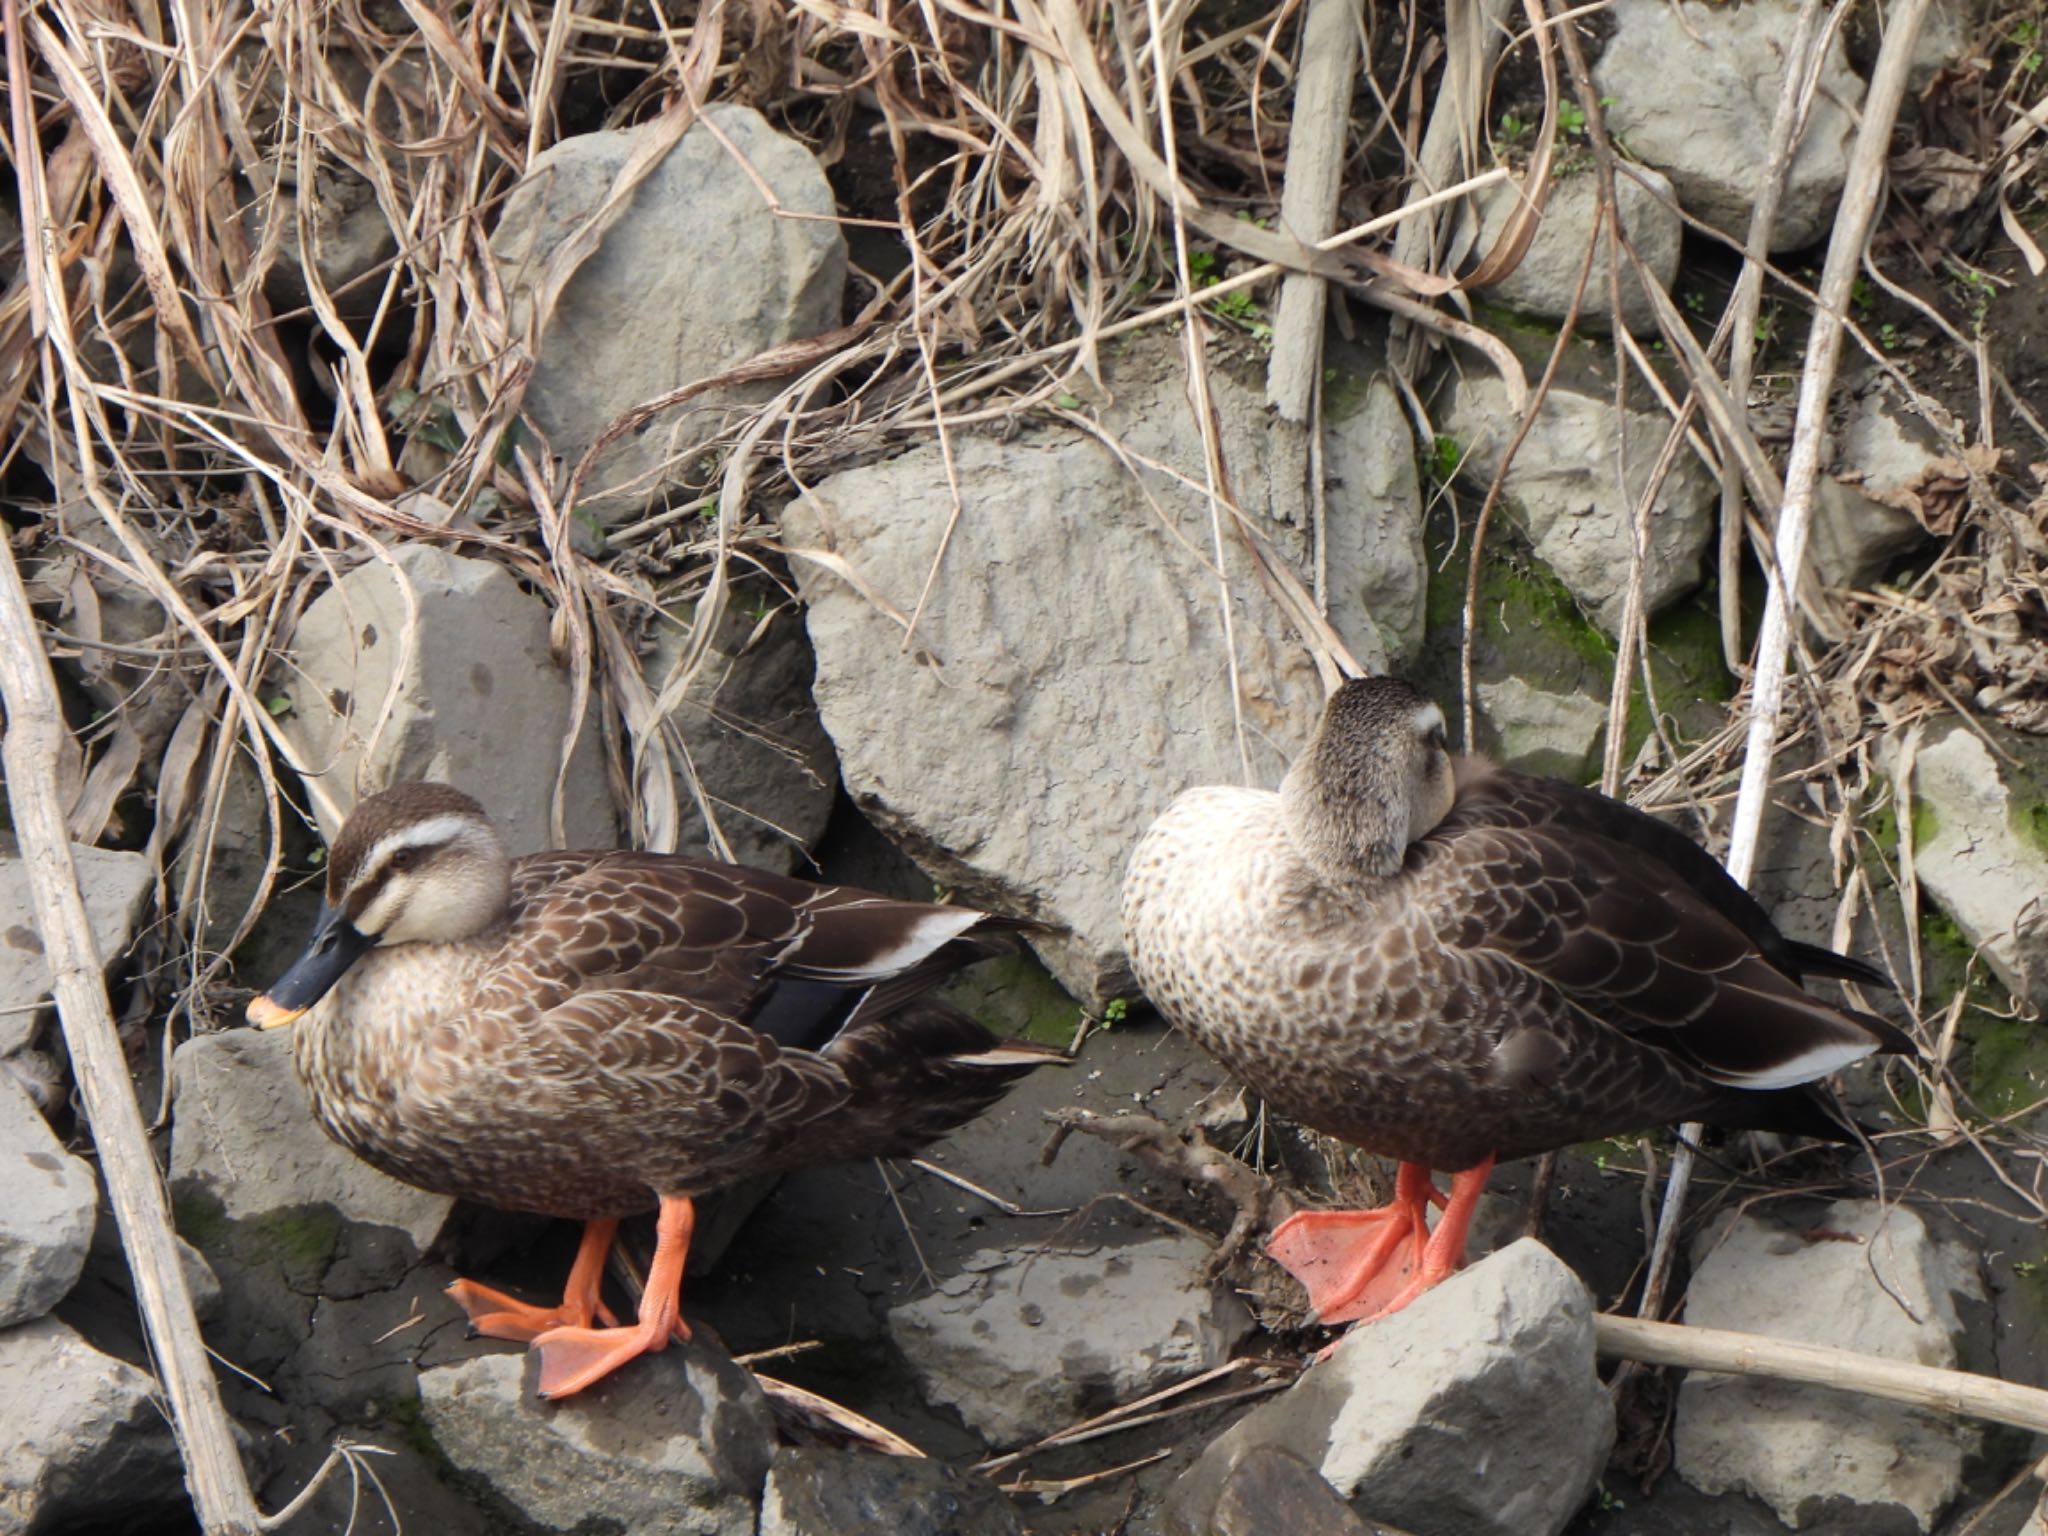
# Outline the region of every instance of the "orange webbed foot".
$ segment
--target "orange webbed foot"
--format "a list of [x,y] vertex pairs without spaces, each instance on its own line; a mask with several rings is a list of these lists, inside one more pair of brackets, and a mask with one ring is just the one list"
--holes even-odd
[[665,1349],[673,1337],[687,1341],[691,1332],[679,1318],[654,1317],[636,1324],[611,1328],[558,1328],[535,1339],[531,1347],[540,1355],[539,1395],[550,1398],[564,1397],[586,1389],[635,1358]]
[[531,1342],[540,1359],[538,1391],[543,1397],[558,1398],[582,1391],[637,1357],[665,1349],[672,1338],[686,1342],[692,1335],[680,1315],[680,1290],[694,1219],[694,1205],[687,1196],[663,1196],[657,1223],[657,1239],[636,1324],[618,1327],[563,1326],[542,1333]]
[[[1426,1168],[1416,1164],[1401,1164],[1394,1200],[1384,1207],[1363,1211],[1310,1211],[1298,1213],[1274,1230],[1267,1252],[1302,1283],[1322,1324],[1375,1320],[1397,1312],[1461,1266],[1470,1222],[1493,1161],[1487,1162],[1455,1175],[1448,1200],[1437,1191]],[[1430,1205],[1442,1205],[1444,1214],[1433,1233],[1427,1225]]]
[[589,1327],[595,1318],[611,1325],[618,1320],[599,1296],[603,1267],[618,1225],[615,1219],[586,1222],[561,1302],[555,1307],[540,1307],[467,1279],[456,1279],[446,1292],[466,1313],[474,1334],[526,1343],[547,1332],[565,1327]]
[[446,1293],[466,1312],[471,1330],[478,1335],[524,1343],[532,1341],[541,1334],[566,1327],[589,1327],[594,1320],[616,1325],[616,1315],[600,1300],[586,1307],[566,1299],[555,1307],[539,1307],[471,1280],[459,1278],[446,1288]]

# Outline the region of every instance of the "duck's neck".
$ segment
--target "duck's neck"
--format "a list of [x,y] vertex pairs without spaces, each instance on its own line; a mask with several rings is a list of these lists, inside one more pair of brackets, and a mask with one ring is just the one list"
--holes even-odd
[[1354,887],[1376,884],[1400,873],[1409,839],[1408,813],[1392,797],[1354,786],[1343,794],[1332,794],[1315,771],[1311,753],[1297,762],[1284,779],[1280,792],[1283,825],[1302,855],[1324,879],[1335,885]]

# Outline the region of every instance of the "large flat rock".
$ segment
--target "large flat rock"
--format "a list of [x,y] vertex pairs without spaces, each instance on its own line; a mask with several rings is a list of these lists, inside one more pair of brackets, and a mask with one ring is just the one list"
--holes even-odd
[[[851,796],[880,828],[963,901],[1042,919],[1058,932],[1034,944],[1067,991],[1093,1007],[1131,986],[1117,906],[1130,846],[1181,789],[1205,782],[1276,784],[1319,712],[1323,691],[1307,652],[1252,568],[1238,535],[1201,492],[1204,460],[1177,353],[1135,352],[1119,361],[1103,425],[1121,453],[1096,436],[1057,424],[1009,440],[956,435],[950,466],[935,444],[826,478],[781,513],[817,659],[816,696]],[[1257,392],[1218,375],[1214,395],[1232,485],[1246,513],[1287,557],[1306,559],[1299,478]],[[1388,651],[1357,595],[1362,576],[1332,617],[1364,665],[1383,669]],[[1228,615],[1213,562],[1219,525]]]

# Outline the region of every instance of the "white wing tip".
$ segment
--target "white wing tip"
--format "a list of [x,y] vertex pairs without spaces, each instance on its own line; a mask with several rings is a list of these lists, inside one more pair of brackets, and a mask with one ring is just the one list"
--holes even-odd
[[1834,1040],[1812,1047],[1768,1069],[1756,1072],[1716,1074],[1716,1080],[1730,1086],[1748,1090],[1767,1091],[1794,1087],[1821,1079],[1876,1051],[1879,1043],[1872,1038],[1854,1041]]

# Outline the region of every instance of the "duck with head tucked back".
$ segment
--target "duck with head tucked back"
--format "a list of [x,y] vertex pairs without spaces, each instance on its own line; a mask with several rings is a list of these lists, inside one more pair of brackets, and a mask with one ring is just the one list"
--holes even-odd
[[[1864,962],[1789,939],[1713,858],[1677,830],[1604,795],[1448,753],[1440,708],[1406,684],[1375,677],[1343,683],[1278,791],[1203,787],[1183,793],[1139,841],[1123,884],[1123,925],[1137,980],[1157,1006],[1277,1110],[1314,1129],[1400,1163],[1393,1202],[1373,1211],[1300,1211],[1274,1230],[1268,1252],[1303,1283],[1323,1323],[1375,1318],[1400,1309],[1462,1264],[1469,1221],[1494,1162],[1684,1119],[1848,1141],[1855,1133],[1818,1081],[1871,1052],[1912,1052],[1911,1040],[1885,1021],[1811,996],[1800,983],[1810,975],[1889,985]],[[1432,1169],[1453,1174],[1448,1202],[1433,1184]],[[1426,1221],[1431,1204],[1445,1207],[1433,1234]]]
[[[322,1127],[368,1162],[411,1185],[497,1207],[577,1219],[587,1225],[560,1305],[538,1308],[465,1279],[449,1287],[479,1333],[531,1343],[541,1357],[540,1392],[563,1397],[690,1330],[680,1319],[680,1287],[694,1220],[693,1198],[751,1175],[913,1151],[980,1113],[1021,1075],[1063,1053],[1002,1039],[926,993],[965,964],[1013,949],[1020,924],[961,907],[905,902],[699,859],[628,851],[539,853],[512,860],[480,805],[447,785],[410,782],[363,800],[333,842],[317,928],[301,956],[248,1010],[263,1028],[295,1023],[294,1060]],[[637,1322],[619,1326],[598,1295],[602,1270],[619,1218],[657,1208],[657,1244]]]

